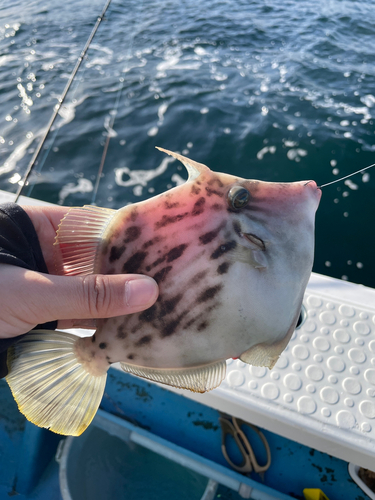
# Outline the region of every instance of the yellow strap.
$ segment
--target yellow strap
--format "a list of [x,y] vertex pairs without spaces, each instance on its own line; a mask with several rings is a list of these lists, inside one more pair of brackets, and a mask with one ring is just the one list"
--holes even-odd
[[327,496],[325,495],[323,491],[317,488],[307,488],[303,490],[304,497],[305,495],[305,500],[329,500]]

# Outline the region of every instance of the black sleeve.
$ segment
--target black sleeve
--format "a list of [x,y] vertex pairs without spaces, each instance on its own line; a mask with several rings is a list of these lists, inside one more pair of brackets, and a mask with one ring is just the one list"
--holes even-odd
[[[9,264],[35,271],[44,273],[48,273],[47,267],[44,260],[38,238],[32,222],[24,210],[16,204],[10,203],[0,204],[0,263]],[[6,357],[8,347],[18,341],[23,335],[11,338],[0,339],[0,379],[7,375]],[[57,325],[56,321],[37,326],[36,328],[51,329],[55,329]]]

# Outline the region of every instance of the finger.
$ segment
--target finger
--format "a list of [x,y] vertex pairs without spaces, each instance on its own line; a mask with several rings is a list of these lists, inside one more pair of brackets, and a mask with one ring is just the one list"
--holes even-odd
[[[91,275],[83,277],[63,277],[55,276],[51,277],[53,292],[49,285],[41,291],[44,298],[45,307],[44,311],[52,319],[79,319],[104,318],[125,315],[143,310],[151,306],[156,300],[158,293],[157,283],[151,278],[145,276],[127,275],[114,275],[110,276],[100,275]],[[48,317],[43,321],[49,321]]]
[[90,318],[92,319],[86,318],[88,319],[77,319],[63,320],[59,320],[57,326],[58,329],[72,329],[70,328],[79,329],[83,329],[96,330],[97,328],[97,321],[98,320]]
[[72,207],[51,205],[45,206],[28,205],[22,207],[26,212],[32,221],[34,225],[39,225],[44,224],[47,220],[56,230],[61,220],[66,214],[70,209]]
[[13,282],[18,281],[16,298],[18,302],[22,304],[36,323],[42,323],[54,320],[104,318],[125,315],[143,310],[149,307],[156,301],[158,294],[158,286],[152,278],[141,275],[96,275],[67,277],[47,275],[18,268],[12,268],[17,272],[13,276]]
[[55,273],[55,264],[54,243],[58,226],[61,220],[69,210],[69,207],[49,206],[22,206],[31,220],[38,236],[45,262],[50,273]]

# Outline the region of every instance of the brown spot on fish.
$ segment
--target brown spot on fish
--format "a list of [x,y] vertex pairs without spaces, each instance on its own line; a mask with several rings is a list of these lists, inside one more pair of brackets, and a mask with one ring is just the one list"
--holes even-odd
[[218,274],[223,274],[227,273],[230,265],[231,264],[227,262],[223,262],[225,263],[220,264],[217,269]]
[[112,263],[120,258],[123,254],[126,248],[125,245],[118,247],[114,245],[115,246],[112,246],[110,251],[109,262]]
[[177,304],[179,303],[183,296],[183,294],[179,294],[174,297],[168,300],[162,301],[160,304],[160,310],[158,315],[159,317],[160,318],[169,314],[173,312]]
[[200,197],[195,203],[193,207],[192,214],[193,216],[197,216],[203,213],[204,211],[204,207],[206,200],[204,197]]
[[123,273],[137,273],[137,272],[145,259],[149,253],[140,251],[132,255],[124,264],[122,270]]
[[208,232],[204,234],[199,237],[200,242],[202,245],[206,245],[207,244],[214,240],[218,235],[220,231],[224,226],[225,228],[225,223],[222,223],[218,228],[212,231]]
[[234,221],[233,222],[233,228],[236,233],[240,235],[242,233],[241,231],[241,227],[238,221],[236,220]]
[[199,332],[203,331],[205,329],[209,326],[209,323],[206,321],[204,321],[198,325],[197,330]]
[[139,316],[139,320],[141,321],[152,322],[156,317],[157,309],[155,304],[148,309],[142,312]]
[[196,320],[196,318],[193,318],[191,319],[185,324],[184,329],[188,329]]
[[146,249],[155,244],[159,242],[160,242],[161,238],[160,237],[156,237],[152,239],[147,241],[143,244],[143,248]]
[[134,208],[133,208],[130,214],[130,219],[131,217],[132,222],[135,222],[136,218],[137,220],[138,214],[137,207],[136,207]]
[[219,187],[223,187],[224,185],[220,179],[218,179],[220,178],[216,176],[211,179],[211,180],[206,183],[211,186],[212,185],[216,183],[218,186]]
[[101,342],[99,345],[99,348],[102,349],[106,349],[107,345],[105,342]]
[[216,203],[212,205],[209,207],[213,210],[218,211],[223,209],[223,206],[220,204]]
[[160,264],[165,261],[166,257],[164,256],[159,258],[150,265],[148,266],[146,266],[146,271],[149,271]]
[[167,337],[171,335],[175,332],[181,321],[185,313],[178,317],[167,324],[163,329],[161,333],[161,337],[163,338]]
[[125,234],[124,243],[127,243],[132,242],[139,238],[139,235],[140,237],[142,231],[141,227],[137,226],[131,226],[126,229]]
[[168,201],[165,201],[165,205],[164,203],[165,209],[170,210],[168,209],[176,208],[180,206],[180,203],[178,202],[169,203]]
[[207,307],[205,307],[204,311],[195,316],[191,319],[184,325],[184,329],[187,329],[195,323],[200,322],[200,326],[203,323],[207,322],[207,318],[210,312],[214,310],[217,306],[214,304]]
[[178,222],[184,218],[188,215],[188,211],[184,213],[178,214],[174,216],[170,216],[164,215],[163,216],[160,220],[155,223],[155,230],[159,229],[168,225],[171,224]]
[[106,356],[106,361],[107,359],[108,364],[112,364],[111,360],[110,362],[110,357],[108,356]]
[[208,196],[211,197],[212,195],[216,195],[217,196],[222,197],[224,196],[223,192],[215,190],[206,186],[205,189]]
[[133,354],[129,354],[127,357],[128,359],[133,360],[135,357],[135,355]]
[[136,342],[135,346],[138,347],[140,347],[149,344],[152,340],[152,339],[151,335],[146,335]]
[[167,266],[163,268],[154,275],[153,278],[157,283],[159,283],[163,282],[167,275],[172,269],[172,266]]
[[194,285],[198,283],[207,275],[208,271],[206,270],[198,272],[191,280],[190,283]]
[[127,331],[126,333],[124,324],[122,324],[117,328],[117,332],[116,337],[120,339],[125,339],[127,335]]
[[217,259],[223,255],[231,250],[233,250],[237,245],[236,241],[233,240],[221,245],[212,253],[210,258],[213,259]]
[[140,330],[142,328],[142,324],[139,322],[131,329],[131,333],[133,334]]
[[199,187],[194,184],[193,183],[191,190],[191,194],[197,195],[200,194],[201,190]]
[[166,255],[167,262],[171,262],[179,258],[183,254],[185,250],[188,246],[188,244],[182,244],[178,246],[171,249]]
[[205,302],[214,298],[217,294],[222,288],[224,286],[221,284],[215,285],[217,286],[207,288],[207,289],[198,296],[197,301],[199,303]]

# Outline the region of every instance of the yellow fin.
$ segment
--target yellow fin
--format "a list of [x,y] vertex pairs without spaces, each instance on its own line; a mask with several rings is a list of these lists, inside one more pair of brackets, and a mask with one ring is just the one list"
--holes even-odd
[[211,390],[219,386],[222,381],[225,377],[226,371],[226,365],[225,361],[220,361],[197,367],[169,369],[152,368],[134,365],[122,362],[121,366],[123,370],[129,373],[157,382],[183,389],[187,389],[193,392],[203,393]]
[[78,436],[87,428],[96,413],[103,395],[107,375],[95,376],[88,373],[77,360],[74,351],[75,342],[79,337],[59,331],[33,330],[8,350],[8,366],[9,372],[6,378],[20,411],[29,420],[40,427],[44,427],[58,434]]
[[64,275],[86,275],[95,273],[96,255],[104,232],[112,218],[116,212],[115,210],[87,205],[83,207],[75,207],[70,209],[61,221],[56,234],[55,243],[55,254],[57,265],[57,274]]

